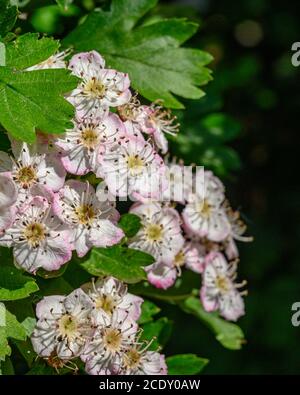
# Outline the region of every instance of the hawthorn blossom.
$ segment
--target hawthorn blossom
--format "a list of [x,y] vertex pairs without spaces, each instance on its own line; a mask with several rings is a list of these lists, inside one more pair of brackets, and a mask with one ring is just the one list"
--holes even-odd
[[177,135],[180,125],[175,122],[177,118],[172,116],[171,111],[164,108],[158,102],[154,102],[149,106],[141,106],[141,114],[139,115],[140,125],[141,131],[149,135],[153,138],[154,142],[158,148],[162,153],[166,153],[168,150],[168,141],[165,134],[169,134],[173,136]]
[[167,375],[167,367],[164,355],[154,351],[147,351],[152,342],[146,343],[141,342],[137,342],[137,344],[132,346],[127,349],[123,355],[122,364],[118,373],[120,375]]
[[50,271],[57,270],[65,263],[71,259],[72,251],[69,239],[69,231],[53,212],[46,198],[36,196],[23,206],[21,211],[16,214],[14,221],[9,228],[3,230],[0,236],[0,245],[2,245],[13,248],[13,255],[18,266],[31,273],[35,273],[40,267]]
[[5,172],[11,176],[15,183],[18,189],[18,205],[29,198],[31,188],[36,185],[40,185],[50,191],[58,191],[64,184],[66,173],[59,158],[54,155],[41,154],[37,152],[37,147],[28,145],[25,143],[12,142],[12,146],[15,157],[9,156],[7,153],[0,151],[0,172]]
[[38,319],[35,328],[31,337],[32,344],[35,351],[39,356],[44,357],[53,358],[54,356],[63,361],[71,359],[80,355],[87,342],[93,335],[95,331],[95,326],[91,315],[93,306],[89,297],[80,289],[77,289],[67,296],[62,296],[58,295],[45,297],[37,304],[36,313]]
[[86,364],[85,368],[87,373],[93,375],[104,375],[116,374],[120,368],[122,361],[122,356],[126,351],[134,342],[138,327],[135,321],[128,317],[128,312],[121,311],[116,309],[112,315],[103,314],[97,315],[97,328],[94,335],[81,355],[81,358]]
[[163,201],[172,201],[177,202],[183,204],[187,201],[190,194],[193,189],[194,176],[193,175],[193,166],[184,166],[183,162],[179,160],[179,163],[173,162],[166,162],[167,171],[168,185],[163,194]]
[[157,199],[166,187],[167,182],[164,163],[161,157],[155,151],[150,143],[141,138],[137,138],[133,136],[129,136],[120,140],[117,148],[113,148],[103,156],[99,172],[99,176],[103,175],[104,178],[112,195],[116,196],[125,197],[129,195],[139,200],[148,199]]
[[84,256],[92,246],[103,247],[111,246],[118,243],[124,236],[123,231],[115,225],[120,215],[114,207],[114,203],[107,201],[100,201],[98,198],[92,185],[87,182],[83,182],[74,180],[70,180],[65,183],[65,187],[60,190],[57,202],[57,210],[62,221],[70,227],[70,234],[71,242],[79,257]]
[[200,274],[203,270],[203,263],[200,258],[197,246],[193,243],[189,241],[186,241],[182,248],[175,256],[172,261],[165,262],[164,259],[146,267],[147,277],[149,282],[153,285],[158,288],[166,289],[172,286],[175,282],[178,276],[181,276],[182,268],[185,267],[190,269]]
[[188,232],[193,233],[201,237],[205,237],[210,240],[218,242],[226,239],[230,232],[230,224],[224,208],[222,204],[224,200],[224,188],[220,181],[210,172],[205,172],[202,191],[189,195],[187,204],[183,211],[182,215],[185,228]]
[[0,173],[0,235],[4,229],[10,227],[13,222],[15,215],[16,210],[14,206],[13,206],[17,198],[17,188],[14,182],[7,173]]
[[172,262],[183,246],[184,242],[184,239],[181,233],[180,223],[180,219],[179,215],[175,209],[168,207],[162,207],[158,202],[151,202],[153,203],[140,204],[136,204],[131,207],[130,212],[137,215],[141,218],[141,227],[137,234],[130,240],[129,246],[136,249],[147,252],[151,255],[158,261]]
[[5,173],[0,173],[0,209],[3,208],[8,207],[12,205],[16,202],[17,196],[17,189],[16,185],[9,175]]
[[102,120],[94,116],[85,118],[81,120],[79,119],[75,120],[73,129],[67,130],[65,134],[58,137],[55,141],[56,146],[63,150],[61,160],[66,170],[70,173],[78,175],[83,175],[91,171],[96,172],[99,165],[100,155],[106,152],[105,150],[115,145],[124,134],[125,129],[122,122],[117,115],[111,113]]
[[69,67],[73,74],[81,78],[81,81],[76,89],[75,88],[67,99],[76,107],[77,113],[80,117],[84,117],[91,113],[96,111],[99,115],[104,116],[110,107],[116,107],[124,104],[130,99],[131,95],[129,88],[130,82],[128,75],[111,69],[105,69],[105,62],[101,55],[95,51],[91,51],[77,54],[73,56],[69,63]]
[[28,71],[39,70],[50,69],[54,69],[67,68],[67,64],[65,58],[69,55],[70,51],[69,50],[65,51],[59,52],[51,56],[47,59],[38,64],[37,64],[26,69]]
[[240,316],[244,315],[244,303],[241,296],[246,294],[246,292],[239,292],[238,289],[245,285],[245,282],[238,284],[234,282],[236,278],[236,261],[227,262],[223,254],[219,253],[211,252],[206,258],[205,268],[202,277],[202,287],[200,293],[201,300],[206,311],[208,312],[218,310],[223,317],[229,320],[236,321]]
[[99,313],[111,315],[116,310],[127,311],[130,318],[137,320],[141,313],[141,304],[143,303],[143,299],[127,292],[127,285],[112,277],[108,277],[106,278],[99,278],[96,282],[88,283],[82,287],[92,300],[94,306]]

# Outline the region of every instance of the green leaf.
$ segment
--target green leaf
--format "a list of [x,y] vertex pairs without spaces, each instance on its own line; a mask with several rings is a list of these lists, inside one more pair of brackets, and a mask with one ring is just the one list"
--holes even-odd
[[181,354],[166,358],[166,362],[168,367],[168,375],[192,375],[197,374],[202,371],[209,361],[207,359],[201,358],[194,354]]
[[0,265],[0,300],[5,301],[23,299],[27,297],[32,293],[36,292],[39,288],[35,281],[32,277],[22,274],[21,271],[12,266]]
[[139,323],[140,324],[144,324],[153,321],[153,316],[159,313],[161,309],[152,302],[145,299],[141,307],[142,310],[141,315],[138,321]]
[[18,322],[15,316],[6,309],[4,304],[0,302],[0,361],[4,361],[6,356],[9,356],[11,353],[11,349],[8,343],[8,338],[19,340],[25,340],[27,336],[25,328]]
[[5,66],[6,60],[6,49],[4,44],[0,42],[0,66]]
[[12,29],[16,21],[17,17],[17,7],[11,5],[9,0],[0,0],[0,36],[4,37],[4,35]]
[[129,213],[122,215],[118,224],[119,227],[124,231],[125,235],[129,238],[133,237],[139,230],[141,226],[141,218],[136,215]]
[[25,330],[28,337],[31,336],[32,333],[34,329],[36,323],[36,319],[32,317],[27,317],[21,324]]
[[0,375],[15,375],[13,365],[10,358],[6,356],[5,361],[0,362]]
[[190,313],[197,317],[211,329],[215,335],[217,340],[226,348],[233,350],[241,349],[242,346],[245,342],[245,340],[243,332],[239,326],[230,322],[226,321],[222,319],[215,313],[209,313],[204,310],[201,304],[200,300],[194,297],[190,297],[180,304],[181,307],[185,312]]
[[28,71],[16,71],[7,67],[0,67],[0,121],[4,128],[8,130],[15,138],[23,140],[30,143],[35,140],[35,129],[38,128],[44,132],[57,134],[65,132],[65,129],[72,126],[71,119],[74,113],[74,107],[63,98],[63,94],[68,92],[76,87],[78,79],[70,74],[69,70],[59,69]]
[[80,265],[92,275],[98,276],[105,275],[110,275],[117,278],[122,281],[129,283],[135,283],[147,278],[142,266],[146,266],[151,264],[154,262],[154,258],[150,255],[143,252],[118,245],[107,248],[93,248],[87,259]]
[[152,350],[156,351],[160,347],[165,346],[169,339],[171,335],[172,331],[173,323],[165,317],[163,317],[155,321],[147,323],[143,326],[143,331],[141,337],[141,341],[146,340],[144,341],[152,342],[148,350]]
[[183,104],[176,99],[174,95],[194,99],[202,97],[205,93],[198,87],[207,83],[211,78],[209,70],[205,67],[213,58],[207,53],[196,49],[179,47],[197,31],[198,25],[182,19],[168,19],[160,20],[150,24],[135,26],[144,15],[156,5],[157,0],[113,0],[109,12],[98,9],[93,12],[64,40],[64,44],[74,46],[77,51],[98,50],[104,57],[108,66],[129,73],[133,88],[149,100],[162,99],[166,107],[177,108],[184,108]]
[[39,34],[35,33],[28,33],[18,37],[16,40],[11,42],[6,45],[6,66],[19,70],[25,69],[31,66],[38,64],[47,59],[58,51],[60,45],[58,41],[54,40],[51,38],[43,37],[39,40]]

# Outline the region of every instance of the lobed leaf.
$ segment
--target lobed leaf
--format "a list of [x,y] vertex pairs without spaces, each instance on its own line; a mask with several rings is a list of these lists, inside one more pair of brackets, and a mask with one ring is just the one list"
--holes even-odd
[[151,265],[154,261],[152,256],[143,252],[118,245],[107,248],[93,248],[87,259],[80,265],[91,274],[97,276],[106,275],[110,275],[117,278],[122,281],[129,283],[135,283],[147,278],[143,266]]
[[196,32],[198,25],[182,19],[166,19],[147,24],[136,26],[137,22],[152,8],[156,5],[157,0],[113,0],[109,12],[98,9],[88,15],[85,21],[66,37],[63,43],[67,46],[72,46],[78,51],[97,50],[103,55],[109,66],[129,74],[133,88],[149,100],[162,99],[166,107],[177,108],[184,108],[183,104],[173,95],[194,99],[202,97],[205,93],[198,87],[207,83],[211,78],[209,70],[205,66],[213,59],[208,53],[195,49],[179,47]]

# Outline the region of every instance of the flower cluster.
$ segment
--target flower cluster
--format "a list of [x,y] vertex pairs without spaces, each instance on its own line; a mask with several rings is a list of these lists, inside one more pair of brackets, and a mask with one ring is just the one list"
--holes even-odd
[[[241,236],[247,229],[239,217],[239,213],[232,210],[224,196],[224,187],[219,179],[209,171],[194,173],[190,182],[185,182],[180,199],[169,203],[149,202],[135,203],[129,210],[140,217],[142,226],[138,233],[130,241],[130,246],[147,252],[155,257],[156,262],[146,268],[149,282],[156,287],[166,289],[173,285],[184,267],[202,275],[202,284],[200,295],[204,308],[208,311],[218,310],[222,316],[229,320],[237,320],[244,312],[244,304],[241,296],[247,292],[238,290],[246,283],[234,283],[237,276],[238,251],[235,240],[244,241],[251,241],[251,238]],[[170,179],[172,184],[169,189],[175,190],[177,182],[181,184],[184,168],[182,164],[172,164],[169,171],[174,175]],[[193,188],[197,184],[199,188]]]
[[81,288],[75,290],[67,296],[45,296],[37,305],[36,312],[38,320],[31,338],[34,349],[38,355],[47,360],[50,365],[56,368],[67,366],[76,358],[80,358],[85,364],[85,369],[88,374],[97,375],[138,375],[142,374],[153,375],[167,374],[167,369],[163,355],[155,351],[148,351],[152,343],[141,340],[142,332],[137,323],[141,313],[142,299],[127,292],[127,286],[112,277],[108,277],[86,284]]
[[[251,239],[243,236],[245,229],[238,212],[232,210],[225,197],[224,185],[210,171],[188,168],[181,163],[170,163],[165,155],[169,149],[166,134],[176,135],[179,126],[169,112],[158,102],[143,106],[131,91],[128,75],[106,67],[104,59],[95,51],[74,55],[68,63],[65,59],[67,53],[61,53],[32,68],[37,69],[68,67],[81,80],[76,88],[65,97],[75,108],[73,126],[60,135],[47,135],[37,131],[37,143],[30,145],[13,140],[11,155],[0,151],[0,245],[11,247],[16,265],[33,274],[40,268],[50,271],[57,270],[71,259],[74,250],[80,258],[85,256],[92,247],[109,247],[125,240],[123,231],[118,227],[119,214],[115,202],[129,197],[135,200],[129,211],[141,218],[141,227],[135,236],[128,240],[129,247],[150,253],[156,262],[146,268],[148,281],[156,287],[166,289],[174,284],[184,267],[198,273],[202,279],[200,295],[204,308],[208,311],[217,311],[228,320],[236,320],[244,313],[243,292],[239,290],[243,283],[236,283],[238,252],[235,240],[246,241]],[[125,285],[112,278],[107,278],[88,284],[66,296],[48,296],[38,303],[36,311],[38,321],[32,337],[34,350],[54,367],[60,367],[79,357],[84,362],[86,371],[91,374],[166,374],[165,358],[157,352],[149,351],[149,345],[142,341],[137,322],[140,315],[141,298],[128,293]],[[92,185],[85,176],[91,171],[98,180]]]

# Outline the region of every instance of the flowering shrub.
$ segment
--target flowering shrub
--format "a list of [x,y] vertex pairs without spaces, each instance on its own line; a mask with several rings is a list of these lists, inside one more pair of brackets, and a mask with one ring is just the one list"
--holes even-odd
[[[209,72],[204,66],[211,58],[201,51],[179,47],[194,30],[193,24],[180,20],[167,20],[135,28],[134,24],[155,2],[151,0],[129,2],[113,1],[111,11],[96,10],[64,40],[64,50],[59,49],[59,43],[50,38],[28,33],[15,37],[11,32],[17,11],[8,1],[0,2],[4,13],[1,17],[0,120],[3,130],[1,145],[9,147],[0,152],[0,244],[1,248],[0,287],[0,310],[0,360],[5,368],[11,352],[11,342],[19,350],[32,374],[49,373],[49,369],[61,374],[71,371],[99,375],[198,373],[208,361],[192,354],[164,357],[163,350],[171,323],[165,318],[154,318],[161,310],[153,302],[160,299],[174,303],[210,326],[217,338],[226,348],[239,349],[243,341],[243,335],[239,327],[226,321],[235,321],[244,314],[243,283],[236,282],[239,255],[236,241],[249,241],[238,212],[232,210],[226,198],[224,185],[211,171],[171,159],[167,138],[183,132],[169,108],[179,108],[182,104],[171,94],[194,98],[202,96],[202,91],[196,87],[209,79]],[[174,78],[178,83],[177,87],[165,81]],[[165,65],[161,61],[161,50],[165,50]]]

